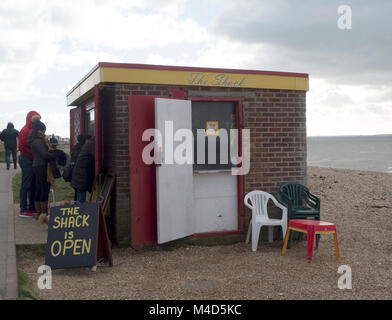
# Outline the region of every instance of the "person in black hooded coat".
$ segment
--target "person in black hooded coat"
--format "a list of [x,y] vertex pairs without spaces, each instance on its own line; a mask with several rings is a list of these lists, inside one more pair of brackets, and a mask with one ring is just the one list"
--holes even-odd
[[80,203],[85,202],[86,198],[86,193],[87,191],[91,192],[95,173],[94,143],[94,138],[89,138],[83,146],[79,154],[72,172],[72,178],[71,185],[76,191],[76,200]]
[[72,149],[70,154],[71,156],[71,162],[73,165],[75,164],[81,150],[86,141],[91,138],[91,136],[87,134],[82,133],[77,136],[77,142]]
[[[70,153],[70,162],[69,166],[64,169],[63,176],[64,180],[68,182],[72,182],[72,172],[80,152],[83,146],[86,142],[87,140],[91,138],[91,136],[87,134],[83,133],[77,136],[77,142],[72,149]],[[74,187],[74,201],[77,201],[77,191]]]
[[27,146],[31,149],[33,156],[33,161],[32,166],[35,179],[35,196],[34,194],[35,206],[37,213],[36,218],[39,218],[42,223],[48,223],[48,201],[51,184],[48,180],[48,164],[56,159],[56,154],[53,150],[49,150],[48,145],[49,143],[46,138],[45,134],[46,128],[45,124],[38,120],[33,123],[33,129],[30,133],[27,140]]
[[9,122],[6,129],[1,132],[0,137],[1,140],[4,141],[5,152],[5,156],[6,160],[7,170],[9,170],[10,166],[10,156],[12,153],[12,157],[14,165],[14,169],[17,169],[17,140],[19,133],[19,131],[15,129],[13,123]]

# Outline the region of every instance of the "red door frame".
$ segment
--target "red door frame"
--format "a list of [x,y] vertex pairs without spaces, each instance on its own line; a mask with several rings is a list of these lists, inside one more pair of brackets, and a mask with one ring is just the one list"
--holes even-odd
[[157,244],[157,218],[156,195],[156,164],[154,163],[147,165],[142,162],[142,149],[151,142],[142,141],[140,134],[142,130],[155,128],[155,98],[174,99],[185,99],[184,92],[177,90],[173,90],[170,97],[135,95],[128,96],[128,136],[130,163],[129,169],[130,177],[130,196],[131,244],[133,248],[141,248],[145,246],[153,245]]
[[[80,133],[86,133],[85,119],[88,106],[89,110],[94,109],[94,145],[95,153],[94,151],[95,165],[95,173],[100,173],[102,168],[102,155],[103,151],[102,147],[103,135],[103,130],[101,112],[100,105],[99,88],[96,84],[94,88],[94,93],[93,97],[89,98],[85,103],[77,108],[80,108]],[[71,118],[71,140],[70,138],[71,145],[71,149],[76,143],[77,137],[74,137],[73,134],[74,125],[73,118]]]
[[85,127],[84,123],[85,115],[85,107],[83,106],[79,106],[70,110],[70,148],[72,149],[77,142],[77,137],[74,133],[75,125],[74,121],[75,117],[75,113],[78,112],[80,113],[79,126],[80,126],[79,131],[80,133],[84,133]]
[[101,172],[101,167],[102,151],[101,146],[102,136],[101,127],[102,129],[101,122],[101,115],[100,104],[99,89],[98,85],[95,85],[94,90],[94,131],[95,139],[94,137],[95,151],[95,170],[96,174]]
[[70,110],[70,149],[72,149],[73,148],[75,144],[75,140],[76,138],[74,133],[75,125],[75,113],[78,112],[78,107],[77,107]]
[[[237,175],[237,189],[238,221],[238,230],[228,231],[222,231],[202,233],[197,233],[189,237],[219,236],[222,235],[231,235],[242,234],[244,231],[244,205],[243,201],[244,197],[244,175]],[[234,102],[236,107],[236,126],[239,135],[238,152],[239,157],[243,156],[242,155],[242,136],[243,120],[242,97],[213,97],[215,98],[207,97],[188,97],[188,100],[195,101],[218,102]],[[236,165],[240,166],[241,164]]]
[[[143,147],[151,142],[143,142],[139,131],[143,128],[155,128],[155,122],[154,99],[160,97],[156,96],[130,95],[128,99],[129,116],[128,131],[129,136],[128,140],[129,144],[130,166],[130,204],[131,226],[131,243],[133,248],[139,248],[157,243],[157,224],[155,172],[156,168],[155,164],[147,165],[141,163],[141,158]],[[243,125],[242,106],[242,98],[208,98],[192,97],[188,98],[178,92],[172,92],[171,97],[162,97],[168,99],[187,99],[193,101],[221,101],[234,102],[236,105],[236,123],[240,138],[238,148],[238,153],[241,158],[242,154],[242,129]],[[242,234],[244,229],[244,221],[243,217],[244,209],[243,201],[244,193],[244,177],[240,175],[237,178],[238,200],[238,230],[222,231],[202,233],[197,233],[188,237],[194,237],[217,236]],[[148,208],[145,208],[145,204],[154,204]]]

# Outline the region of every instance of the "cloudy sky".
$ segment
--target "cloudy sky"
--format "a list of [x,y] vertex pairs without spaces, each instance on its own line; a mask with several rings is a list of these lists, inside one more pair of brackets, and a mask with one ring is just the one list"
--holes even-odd
[[[66,105],[65,94],[98,62],[120,62],[285,71],[309,73],[310,89],[307,95],[307,136],[323,135],[392,134],[392,18],[392,0],[295,0],[110,0],[0,0],[0,129],[11,120],[19,130],[24,123],[28,110],[36,110],[42,114],[49,133],[69,137],[69,109]],[[341,4],[351,7],[352,29],[338,29],[338,21],[344,13],[337,12]]]

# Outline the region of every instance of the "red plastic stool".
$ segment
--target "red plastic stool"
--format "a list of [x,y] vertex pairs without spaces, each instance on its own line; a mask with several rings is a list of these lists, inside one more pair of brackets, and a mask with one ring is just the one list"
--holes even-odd
[[290,233],[290,231],[296,231],[304,233],[307,233],[307,262],[311,263],[312,261],[315,236],[315,234],[334,234],[335,254],[337,260],[339,260],[339,252],[337,235],[336,228],[335,224],[316,220],[298,219],[299,220],[294,219],[289,221],[289,224],[286,233],[281,253],[283,255],[286,253],[287,245]]

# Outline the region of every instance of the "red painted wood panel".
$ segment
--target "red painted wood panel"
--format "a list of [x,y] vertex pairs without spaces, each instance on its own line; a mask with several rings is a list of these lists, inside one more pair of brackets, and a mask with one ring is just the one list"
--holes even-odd
[[95,131],[95,142],[94,140],[95,146],[95,172],[100,174],[101,170],[101,165],[102,151],[101,146],[102,136],[101,127],[102,129],[101,120],[100,100],[99,97],[99,89],[97,85],[94,88],[94,103],[95,107],[94,111]]
[[142,140],[142,136],[145,129],[155,128],[154,96],[131,95],[128,100],[129,110],[129,142],[130,164],[130,211],[131,217],[131,242],[133,248],[139,248],[157,243],[157,222],[156,199],[156,169],[154,164],[146,165],[143,161],[142,156],[143,148],[151,142]]

